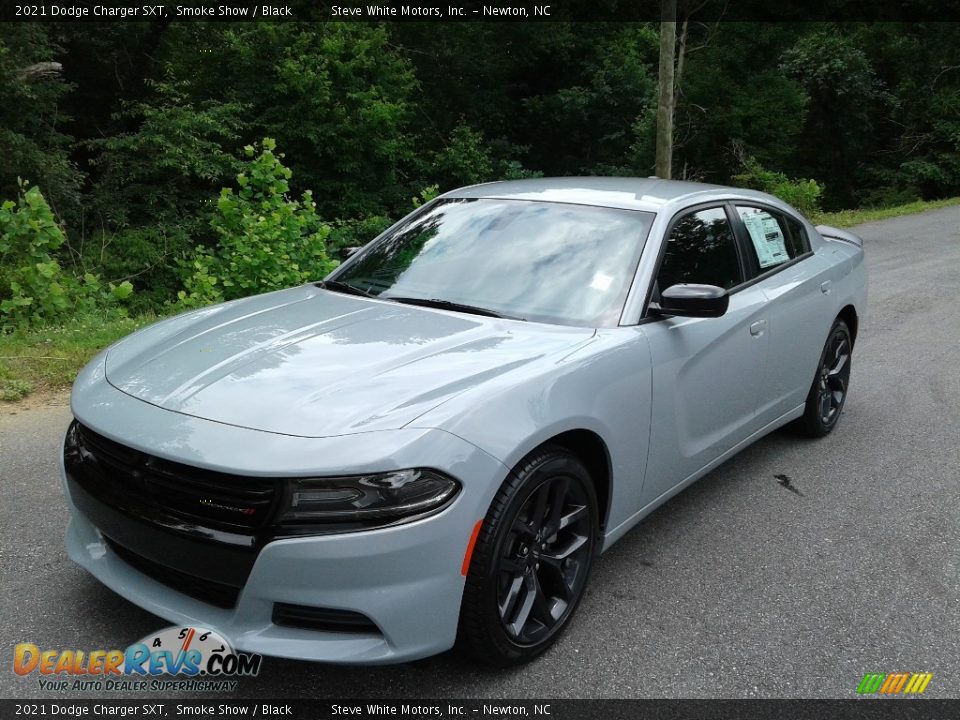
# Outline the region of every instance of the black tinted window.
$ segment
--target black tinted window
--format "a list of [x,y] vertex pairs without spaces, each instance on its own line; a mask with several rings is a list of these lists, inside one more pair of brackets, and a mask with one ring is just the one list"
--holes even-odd
[[743,281],[735,240],[723,208],[712,208],[693,213],[680,219],[671,232],[657,282],[660,291],[678,283],[708,284],[728,289]]
[[803,225],[798,221],[786,215],[786,222],[789,234],[790,241],[792,244],[795,256],[803,254],[810,251],[809,240]]
[[809,246],[805,231],[800,223],[779,213],[757,207],[737,205],[737,210],[745,226],[760,274],[803,254],[809,250]]

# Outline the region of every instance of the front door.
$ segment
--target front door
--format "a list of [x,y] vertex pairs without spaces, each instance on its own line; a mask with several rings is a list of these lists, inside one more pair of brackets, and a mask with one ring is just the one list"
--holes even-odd
[[674,222],[656,279],[653,301],[658,299],[659,291],[677,283],[696,283],[720,286],[729,290],[729,310],[720,318],[663,317],[641,326],[649,339],[653,372],[651,432],[643,505],[656,500],[757,430],[757,411],[768,347],[767,298],[759,287],[744,284],[749,274],[733,232],[732,219],[724,206],[694,209]]

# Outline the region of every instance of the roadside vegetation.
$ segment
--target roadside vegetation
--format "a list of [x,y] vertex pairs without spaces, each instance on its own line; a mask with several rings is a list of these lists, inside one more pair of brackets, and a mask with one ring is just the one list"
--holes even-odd
[[818,212],[809,217],[816,224],[824,224],[840,228],[844,228],[906,215],[953,206],[960,205],[960,197],[929,201],[916,201],[904,204],[886,207],[857,209],[832,212]]
[[[323,23],[192,24],[0,24],[0,400],[14,401],[34,391],[63,388],[96,351],[145,323],[183,310],[320,278],[335,266],[341,248],[363,244],[401,215],[447,188],[490,180],[559,175],[650,175],[654,167],[658,24],[464,23],[437,28],[421,23]],[[710,23],[679,17],[673,169],[678,178],[742,185],[776,194],[818,223],[847,226],[956,203],[960,188],[960,48],[948,23]]]
[[43,392],[68,388],[81,368],[100,350],[137,329],[156,320],[159,316],[149,312],[133,318],[112,313],[80,315],[66,324],[32,329],[23,329],[0,335],[0,401],[17,401],[35,391]]

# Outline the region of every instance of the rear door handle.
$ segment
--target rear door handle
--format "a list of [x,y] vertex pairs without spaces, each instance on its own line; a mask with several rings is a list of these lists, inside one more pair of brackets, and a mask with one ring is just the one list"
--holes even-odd
[[758,320],[750,325],[749,327],[751,335],[756,336],[761,336],[763,333],[766,326],[766,320]]
[[820,289],[823,294],[829,294],[831,287],[831,281],[828,280],[820,284]]

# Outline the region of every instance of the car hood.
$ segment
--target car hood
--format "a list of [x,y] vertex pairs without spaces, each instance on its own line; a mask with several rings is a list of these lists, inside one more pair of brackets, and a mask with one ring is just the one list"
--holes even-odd
[[400,428],[456,395],[509,372],[565,351],[591,338],[593,329],[560,327],[447,312],[333,293],[309,285],[191,312],[149,327],[112,346],[106,356],[106,380],[122,392],[165,409],[242,427],[297,436],[320,437],[364,431]]

